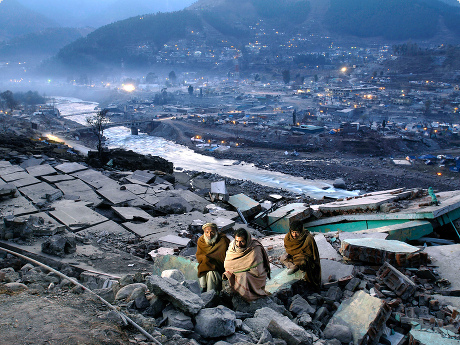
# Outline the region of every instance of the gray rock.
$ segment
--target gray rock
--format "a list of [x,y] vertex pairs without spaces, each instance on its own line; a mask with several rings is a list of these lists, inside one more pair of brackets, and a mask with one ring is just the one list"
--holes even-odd
[[273,340],[273,338],[270,332],[266,329],[265,328],[262,332],[262,333],[257,344],[263,344],[268,342],[272,342]]
[[101,289],[96,289],[92,291],[96,293],[96,294],[106,300],[107,302],[112,303],[115,301],[115,296],[114,292],[112,288],[103,288]]
[[142,283],[135,283],[123,287],[118,291],[115,297],[115,300],[123,300],[128,298],[132,295],[133,291],[139,288],[143,289],[145,294],[145,291],[147,291],[147,285],[146,285]]
[[341,342],[344,343],[348,343],[352,341],[353,339],[353,335],[349,327],[348,327],[344,325],[334,324],[328,323],[328,324],[324,330],[323,334],[325,339],[337,339]]
[[191,315],[196,315],[204,306],[204,302],[201,298],[173,279],[159,277],[159,276],[152,275],[146,278],[146,282],[149,289],[151,291],[161,298],[169,301],[177,308]]
[[201,294],[201,289],[198,281],[196,280],[186,280],[181,283],[181,284],[186,287],[191,291],[196,294],[200,296]]
[[333,187],[336,188],[343,189],[347,189],[347,187],[345,181],[341,178],[339,178],[333,181]]
[[299,314],[295,321],[300,326],[306,328],[312,323],[312,318],[308,313]]
[[165,302],[160,298],[153,294],[149,295],[145,297],[149,300],[149,306],[143,313],[144,315],[149,316],[156,318],[157,317],[161,314],[165,306]]
[[328,341],[327,339],[326,345],[340,345],[343,344],[339,341],[341,340],[336,339],[329,339]]
[[149,302],[144,293],[144,294],[140,295],[134,299],[134,301],[136,308],[140,310],[144,310],[149,307],[150,307],[150,303]]
[[263,297],[249,303],[247,302],[238,295],[235,295],[232,299],[232,303],[235,311],[244,313],[253,314],[258,310],[262,308],[267,307],[272,309],[282,314],[286,314],[288,313],[285,307],[276,303],[269,297]]
[[248,318],[243,321],[243,324],[249,327],[255,335],[259,338],[267,327],[272,319],[280,319],[284,317],[281,313],[277,312],[267,306],[256,311],[253,318]]
[[197,315],[195,319],[196,321],[195,331],[203,337],[206,338],[213,338],[229,336],[235,332],[236,325],[236,321],[235,312],[226,307],[222,306],[217,306],[219,307],[202,309]]
[[163,312],[163,318],[167,318],[167,326],[170,327],[174,327],[183,329],[192,330],[194,329],[194,326],[191,317],[186,315],[182,312],[177,310],[173,307],[170,305],[164,309]]
[[219,300],[218,293],[214,290],[209,290],[211,291],[207,291],[201,294],[201,297],[205,304],[204,307],[206,308],[210,308],[214,307],[218,305],[218,298]]
[[127,325],[127,321],[117,312],[113,310],[112,310],[108,312],[105,317],[107,320],[111,321],[120,326],[125,326]]
[[247,345],[252,344],[253,344],[253,339],[249,336],[245,334],[238,333],[234,333],[234,334],[226,338],[225,337],[225,341],[231,344],[237,344],[239,343]]
[[[143,285],[145,286],[138,287],[133,290],[129,297],[127,301],[130,301],[135,300],[141,297],[145,297],[145,293],[147,290],[147,289],[144,283]],[[137,284],[139,284],[138,282]],[[142,284],[141,282],[140,284]]]
[[1,268],[0,272],[4,274],[1,274],[2,279],[0,281],[7,282],[5,283],[10,283],[17,282],[20,278],[20,277],[19,273],[14,270],[13,268],[10,267],[2,269]]
[[185,279],[185,277],[183,273],[177,269],[169,269],[171,270],[166,270],[162,271],[161,276],[163,278],[169,278],[174,279],[179,282],[183,282]]
[[28,288],[25,284],[14,282],[9,282],[11,283],[6,283],[4,286],[9,290],[14,292],[18,292],[23,291],[28,289]]
[[298,315],[305,313],[307,313],[311,315],[315,313],[316,309],[311,306],[308,302],[299,295],[295,295],[292,300],[292,302],[289,309],[293,314]]
[[120,278],[119,281],[120,286],[122,287],[135,283],[134,278],[134,276],[130,274],[126,275],[125,275]]
[[216,345],[231,345],[233,344],[225,341],[219,341],[213,344]]
[[46,287],[50,284],[49,283],[46,278],[46,274],[44,274],[39,268],[35,268],[30,270],[22,276],[22,282],[26,284],[38,284],[42,286]]
[[313,340],[312,335],[308,333],[305,329],[297,325],[288,318],[283,316],[283,318],[272,319],[269,324],[267,328],[270,333],[275,337],[285,340],[288,345],[313,345]]
[[42,244],[42,252],[47,254],[54,255],[61,257],[65,257],[65,255],[75,253],[76,251],[76,242],[74,237],[61,235],[62,234],[57,234],[52,236],[45,240]]

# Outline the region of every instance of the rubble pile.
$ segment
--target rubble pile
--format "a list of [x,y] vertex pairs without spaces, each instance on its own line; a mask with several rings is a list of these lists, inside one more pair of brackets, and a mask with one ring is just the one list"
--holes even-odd
[[[460,251],[459,244],[425,248],[408,245],[405,240],[425,236],[433,231],[434,226],[419,216],[444,217],[459,208],[458,192],[439,194],[440,205],[432,204],[425,193],[414,193],[425,199],[406,203],[400,212],[394,213],[383,205],[415,196],[413,191],[400,190],[379,192],[358,198],[317,205],[308,204],[288,193],[277,195],[266,193],[260,203],[244,193],[231,193],[214,184],[216,176],[182,172],[160,171],[158,166],[131,171],[93,169],[80,162],[70,162],[42,155],[15,155],[13,160],[10,152],[7,160],[0,161],[0,246],[43,261],[70,277],[77,277],[81,283],[124,312],[162,344],[310,344],[415,344],[460,343],[459,282],[440,261],[431,262],[429,257],[442,258],[444,248],[453,258]],[[234,229],[244,227],[260,240],[269,255],[272,266],[272,277],[265,288],[271,295],[248,303],[225,287],[220,293],[213,291],[201,293],[197,278],[196,241],[207,221],[216,223],[220,231],[232,235]],[[289,275],[279,264],[279,256],[284,253],[283,238],[290,225],[302,219],[312,231],[334,226],[337,231],[326,235],[315,233],[322,265],[322,290],[313,294],[305,285],[302,272]],[[19,263],[0,249],[0,290],[12,293],[23,291],[45,294],[61,291],[83,292],[68,280],[29,264]],[[104,316],[125,328],[125,321],[113,310]],[[343,231],[341,226],[354,226],[358,231]],[[373,228],[368,227],[373,219],[383,223]],[[397,216],[389,227],[384,221]],[[360,209],[359,215],[353,214],[352,209]],[[359,231],[364,222],[367,230]],[[411,222],[401,222],[406,216]],[[324,217],[332,212],[335,217]]]

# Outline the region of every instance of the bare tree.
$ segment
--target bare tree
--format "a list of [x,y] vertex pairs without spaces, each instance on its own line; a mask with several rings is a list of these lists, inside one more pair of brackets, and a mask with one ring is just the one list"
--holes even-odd
[[103,143],[103,133],[105,128],[109,121],[109,118],[107,117],[108,109],[104,109],[100,111],[95,115],[90,117],[89,116],[86,120],[88,124],[91,128],[93,132],[96,136],[98,141],[97,146],[98,153],[99,155],[99,159],[102,159]]

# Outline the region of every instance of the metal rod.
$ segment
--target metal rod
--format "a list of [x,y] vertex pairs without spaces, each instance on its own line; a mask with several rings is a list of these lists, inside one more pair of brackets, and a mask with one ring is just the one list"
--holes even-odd
[[68,280],[77,286],[80,287],[96,297],[107,306],[111,309],[118,313],[122,319],[128,322],[141,332],[145,336],[150,340],[157,344],[157,345],[161,345],[161,343],[145,330],[131,319],[111,304],[88,288],[83,285],[74,279],[52,268],[51,267],[31,258],[8,249],[1,247],[0,246],[0,250],[4,251],[10,254],[14,255],[31,262],[48,270],[60,276],[60,277]]
[[457,234],[460,240],[460,235],[457,228],[456,227],[450,218],[448,214],[446,214],[446,215],[450,222]]

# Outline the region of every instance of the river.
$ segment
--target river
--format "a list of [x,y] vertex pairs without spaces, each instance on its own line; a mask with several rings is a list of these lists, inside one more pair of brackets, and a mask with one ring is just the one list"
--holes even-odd
[[[162,157],[173,163],[176,168],[180,168],[218,174],[226,177],[251,181],[265,186],[284,189],[296,193],[302,193],[319,200],[324,197],[339,198],[358,195],[358,191],[349,191],[333,188],[328,181],[305,179],[277,172],[260,169],[251,164],[243,162],[237,164],[232,160],[223,160],[199,154],[186,147],[160,137],[156,137],[141,133],[137,136],[131,135],[131,131],[124,127],[115,127],[104,130],[104,135],[107,139],[106,143],[109,148],[121,148],[144,154],[149,154]],[[86,117],[95,114],[95,108],[99,104],[92,102],[86,102],[78,99],[65,97],[55,97],[54,101],[62,116],[81,124],[86,124]]]

